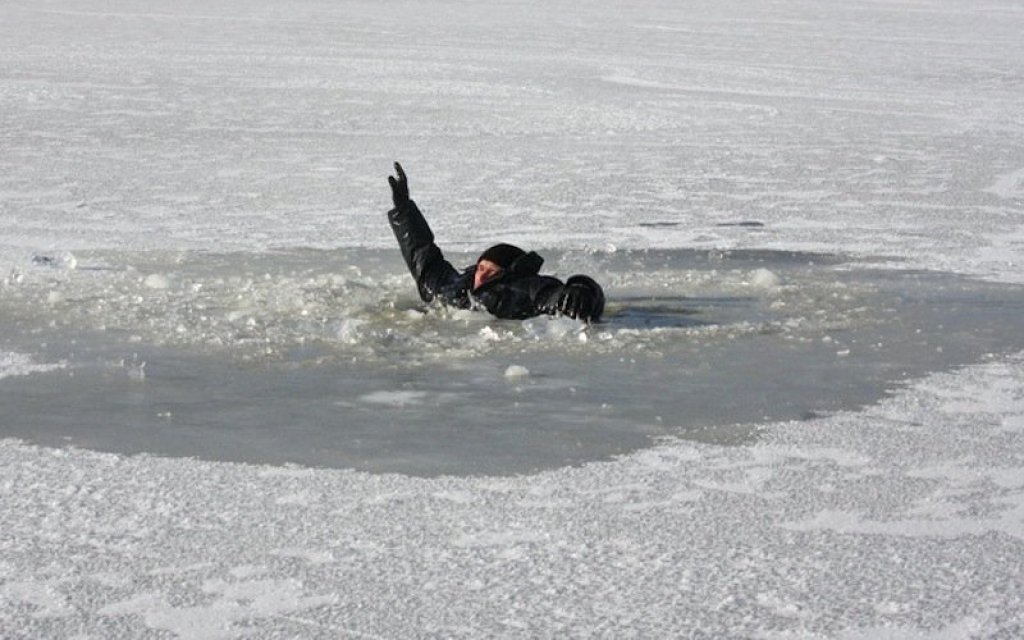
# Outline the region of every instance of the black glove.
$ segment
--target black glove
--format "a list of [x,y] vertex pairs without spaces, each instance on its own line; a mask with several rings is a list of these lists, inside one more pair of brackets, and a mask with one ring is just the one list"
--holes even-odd
[[394,166],[398,179],[389,175],[388,180],[392,190],[392,195],[395,208],[398,208],[410,201],[408,182],[405,174],[400,164],[395,161]]
[[576,275],[569,278],[564,286],[557,300],[557,311],[566,316],[586,322],[598,322],[603,312],[604,298],[602,289],[595,281],[587,276]]

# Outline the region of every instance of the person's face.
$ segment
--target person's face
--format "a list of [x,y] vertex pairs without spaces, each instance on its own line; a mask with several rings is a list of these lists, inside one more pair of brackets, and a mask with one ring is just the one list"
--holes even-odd
[[489,260],[483,259],[478,262],[476,268],[474,276],[474,282],[473,289],[477,289],[487,282],[500,275],[502,271],[502,267]]

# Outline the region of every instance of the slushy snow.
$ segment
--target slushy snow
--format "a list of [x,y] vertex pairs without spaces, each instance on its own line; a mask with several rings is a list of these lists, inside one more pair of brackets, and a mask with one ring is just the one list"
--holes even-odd
[[44,363],[36,362],[33,357],[23,353],[7,352],[0,351],[0,379],[15,376],[27,376],[35,373],[48,372],[56,370],[64,367],[64,363]]

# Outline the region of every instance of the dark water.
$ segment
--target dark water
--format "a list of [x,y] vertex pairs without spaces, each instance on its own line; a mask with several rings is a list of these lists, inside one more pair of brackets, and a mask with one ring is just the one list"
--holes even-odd
[[29,266],[20,282],[7,286],[0,307],[0,350],[31,355],[37,362],[62,362],[58,371],[0,378],[0,435],[47,445],[261,463],[287,463],[415,474],[513,474],[607,458],[648,446],[662,435],[731,445],[751,442],[766,421],[808,418],[875,402],[906,380],[1023,348],[1024,289],[955,276],[845,263],[841,257],[785,252],[652,251],[549,255],[548,269],[559,275],[590,272],[607,286],[607,321],[588,329],[568,320],[498,321],[482,313],[428,309],[414,297],[412,282],[393,252],[357,251],[259,254],[97,254],[78,256],[78,268],[70,271],[43,264]]

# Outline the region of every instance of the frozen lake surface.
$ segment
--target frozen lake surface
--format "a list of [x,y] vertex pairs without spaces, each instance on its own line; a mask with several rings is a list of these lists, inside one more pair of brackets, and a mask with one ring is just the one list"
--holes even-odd
[[[1019,285],[1024,284],[1024,11],[1019,0],[540,1],[349,0],[4,0],[0,16],[0,638],[527,638],[580,637],[958,640],[1024,638],[1024,360]],[[609,289],[609,322],[579,336],[568,322],[502,323],[481,314],[422,312],[383,217],[390,203],[385,177],[398,159],[441,247],[461,262],[497,240],[535,248],[555,274],[592,273]]]
[[606,321],[591,328],[564,318],[501,322],[482,312],[429,308],[419,302],[396,249],[213,254],[186,252],[38,257],[8,290],[0,311],[11,320],[0,334],[0,348],[60,366],[43,375],[14,378],[0,388],[0,434],[48,445],[262,463],[287,463],[422,475],[524,473],[600,459],[650,446],[662,435],[728,446],[756,441],[759,422],[813,418],[875,402],[909,378],[1024,349],[1018,321],[1024,311],[1024,288],[823,255],[792,252],[663,250],[550,254],[549,266],[566,275],[582,268],[607,284]]

